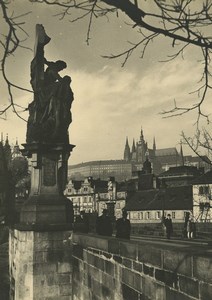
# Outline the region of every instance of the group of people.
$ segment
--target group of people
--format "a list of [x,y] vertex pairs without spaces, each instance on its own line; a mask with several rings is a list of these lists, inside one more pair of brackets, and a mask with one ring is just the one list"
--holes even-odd
[[[189,212],[186,216],[184,224],[182,237],[190,239],[191,238],[195,238],[196,234],[196,226],[194,220],[190,215]],[[166,235],[167,239],[171,239],[170,238],[173,233],[173,228],[171,216],[169,213],[166,218],[165,216],[162,221],[165,229],[166,231]]]
[[[108,215],[108,210],[106,209],[104,209],[102,215],[97,218],[96,225],[96,231],[99,235],[106,236],[112,236],[113,232],[113,229],[111,219]],[[127,219],[127,211],[123,209],[122,212],[122,218],[117,219],[116,222],[116,236],[117,238],[130,239],[131,225],[129,219]]]
[[195,238],[196,236],[196,225],[193,218],[191,217],[193,216],[187,215],[189,216],[185,218],[184,228],[184,232],[183,237],[190,239],[191,238]]
[[[102,215],[97,217],[96,222],[96,233],[103,236],[113,236],[113,225],[107,209],[103,209]],[[117,238],[130,239],[131,227],[130,221],[127,217],[128,213],[124,208],[122,211],[122,217],[116,220],[115,224],[116,236]],[[85,211],[81,211],[79,216],[77,216],[74,225],[74,231],[85,233],[89,233],[89,220],[87,215],[86,215]],[[192,217],[188,215],[185,220],[183,231],[183,237],[188,238],[195,238],[195,223]],[[170,239],[173,234],[173,226],[171,216],[169,213],[167,216],[162,218],[162,223],[165,230],[167,239]]]
[[[102,215],[97,217],[96,222],[96,233],[103,236],[112,236],[113,232],[113,225],[111,219],[108,214],[109,213],[107,209],[103,209]],[[116,225],[115,223],[116,231],[116,236],[117,238],[130,239],[131,225],[129,219],[127,219],[127,212],[124,208],[122,211],[122,217],[116,220]],[[76,218],[74,224],[74,231],[78,232],[87,233],[89,232],[89,221],[87,216],[85,212],[81,211],[79,216],[76,216]]]

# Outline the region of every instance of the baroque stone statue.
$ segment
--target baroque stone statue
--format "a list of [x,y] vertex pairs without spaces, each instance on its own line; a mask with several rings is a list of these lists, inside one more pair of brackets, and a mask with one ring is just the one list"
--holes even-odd
[[48,44],[51,39],[46,35],[44,27],[40,24],[36,24],[36,31],[35,54],[31,64],[31,83],[34,94],[34,99],[29,105],[29,116],[27,126],[27,135],[26,139],[27,143],[39,142],[40,143],[62,143],[69,144],[68,132],[68,128],[72,120],[71,115],[71,105],[74,99],[72,90],[70,86],[71,82],[71,78],[68,76],[60,77],[59,72],[66,68],[66,62],[59,60],[55,62],[48,62],[44,56],[44,47]]

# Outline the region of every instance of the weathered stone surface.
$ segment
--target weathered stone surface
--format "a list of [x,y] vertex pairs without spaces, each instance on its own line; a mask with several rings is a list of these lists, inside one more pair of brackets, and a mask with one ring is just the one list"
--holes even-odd
[[166,298],[164,299],[169,300],[194,300],[194,298],[186,295],[182,293],[181,293],[178,291],[171,289],[170,289],[166,287]]
[[130,270],[126,268],[123,267],[122,270],[122,282],[127,285],[131,287],[134,287],[134,273]]
[[115,278],[106,273],[102,273],[102,282],[104,285],[112,290],[113,290],[117,287],[116,282],[117,278]]
[[108,249],[109,253],[116,254],[116,255],[120,255],[120,245],[118,240],[116,239],[112,239],[108,240]]
[[148,275],[152,277],[154,276],[154,268],[149,266],[145,264],[143,264],[143,273],[146,275]]
[[80,245],[74,244],[73,247],[73,256],[76,256],[78,258],[83,259],[83,247]]
[[161,250],[157,248],[153,248],[152,246],[146,245],[138,245],[138,261],[141,262],[148,263],[157,266],[161,267],[162,265],[162,261]]
[[149,297],[146,299],[154,299],[155,297],[155,282],[152,280],[153,279],[147,276],[144,276],[143,279],[143,295],[144,293],[145,297]]
[[112,276],[114,276],[115,268],[114,264],[110,261],[106,260],[105,263],[105,269],[106,273],[107,273]]
[[171,272],[164,270],[159,269],[155,269],[155,279],[159,281],[163,282],[168,286],[172,287],[177,288],[178,284],[178,278],[177,273]]
[[117,263],[122,264],[122,260],[123,260],[121,256],[115,255],[113,255],[113,258]]
[[139,293],[128,286],[124,284],[122,284],[122,288],[123,300],[135,299],[139,299]]
[[211,257],[199,257],[195,256],[193,262],[193,271],[194,277],[200,280],[207,281],[205,282],[212,283],[212,261]]
[[124,258],[123,257],[123,261],[122,264],[126,267],[130,269],[132,268],[132,260],[131,260]]
[[129,242],[121,242],[119,243],[120,247],[120,255],[126,258],[132,259],[136,260],[137,254],[137,245],[132,243],[132,244]]
[[[212,293],[212,285],[207,281],[211,277],[202,268],[207,267],[210,272],[210,257],[194,257],[189,253],[185,253],[178,248],[177,251],[156,248],[149,251],[151,255],[156,254],[160,254],[156,257],[152,258],[150,262],[147,261],[150,254],[145,254],[144,251],[148,249],[144,245],[142,251],[138,242],[138,248],[134,249],[130,248],[135,243],[115,240],[112,249],[120,254],[105,251],[104,247],[107,243],[95,243],[99,245],[95,249],[94,242],[97,237],[81,235],[77,243],[75,239],[75,254],[72,260],[67,259],[68,256],[61,257],[54,263],[57,251],[61,252],[60,241],[50,244],[56,246],[48,252],[51,257],[47,260],[43,259],[49,250],[43,250],[43,255],[41,255],[42,251],[36,251],[37,255],[35,266],[29,264],[27,258],[33,259],[29,253],[25,259],[21,272],[20,281],[26,288],[21,290],[29,297],[30,291],[30,285],[32,281],[35,289],[41,286],[41,290],[49,293],[45,299],[70,299],[68,293],[73,290],[73,299],[78,300],[101,300],[105,299],[110,300],[121,300],[125,299],[130,300],[195,300],[193,299],[210,300]],[[36,276],[27,281],[25,274],[31,266],[37,270]],[[186,271],[186,266],[191,267],[194,260],[194,277],[182,273]],[[16,258],[19,263],[23,258],[20,254],[24,247],[20,244],[18,247],[14,246],[13,250],[18,248],[19,254]],[[49,275],[49,268],[55,268],[56,265],[56,270]],[[43,271],[50,261],[51,266],[46,268],[47,273]],[[37,299],[43,299],[39,290]],[[114,239],[108,238],[108,245]],[[40,235],[41,240],[46,240],[46,235],[42,238]],[[34,240],[32,237],[30,244],[33,244]],[[164,263],[162,264],[161,256],[163,256]],[[115,248],[118,243],[120,249]],[[44,260],[39,263],[39,258]],[[170,260],[173,253],[173,261]],[[88,244],[86,247],[86,240],[88,240]],[[54,296],[50,293],[54,291]],[[72,280],[72,271],[73,273],[73,283]]]
[[136,291],[137,289],[137,291],[142,293],[143,291],[143,278],[140,274],[136,273],[134,275],[134,281],[133,286]]
[[185,293],[198,299],[199,297],[199,281],[194,279],[183,276],[179,276],[179,287],[181,291]]
[[205,300],[212,299],[212,284],[208,284],[206,283],[200,282],[200,298],[201,300]]
[[180,274],[188,276],[192,276],[192,256],[187,253],[185,253],[174,251],[164,250],[163,253],[163,268],[169,270],[173,271]]
[[143,272],[143,264],[136,261],[133,261],[133,269],[138,272],[140,273]]
[[[64,234],[62,233],[60,240],[61,246],[58,247],[59,240],[55,245],[56,249],[54,247],[48,248],[52,241],[47,239],[48,235],[47,233],[22,231],[15,230],[14,232],[11,231],[10,261],[11,269],[11,281],[15,282],[10,288],[14,290],[16,298],[25,300],[34,299],[59,299],[66,293],[66,296],[70,297],[72,293],[72,284],[71,280],[72,268],[70,261],[63,261],[67,258],[66,251],[71,252],[71,247],[69,247],[63,242]],[[66,292],[64,292],[65,288],[69,290],[69,294]],[[68,275],[65,277],[61,276],[63,275]],[[14,247],[14,242],[16,246]]]
[[59,262],[57,266],[58,266],[58,271],[57,269],[58,273],[70,273],[71,271],[71,267],[70,262],[65,262],[61,263]]

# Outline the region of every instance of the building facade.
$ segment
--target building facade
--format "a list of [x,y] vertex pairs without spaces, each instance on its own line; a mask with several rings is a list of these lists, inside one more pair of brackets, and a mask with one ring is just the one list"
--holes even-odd
[[162,217],[170,214],[174,223],[183,223],[185,219],[185,215],[188,211],[190,214],[193,210],[192,186],[183,186],[179,187],[169,187],[164,191],[160,189],[154,189],[143,191],[137,191],[128,198],[126,208],[129,213],[129,218],[132,224],[148,224],[161,223]]
[[193,183],[193,215],[196,222],[201,222],[199,223],[208,222],[212,222],[212,171],[210,171],[197,178]]
[[118,218],[122,216],[122,209],[126,206],[127,190],[127,186],[124,184],[120,184],[116,182],[114,178],[110,178],[110,179],[106,181],[102,180],[96,180],[90,177],[83,179],[83,181],[69,180],[69,181],[64,192],[65,196],[72,201],[75,215],[79,215],[81,210],[87,213],[96,213],[101,216],[103,209],[109,209],[109,215],[112,217]]
[[118,182],[132,178],[134,173],[143,170],[144,163],[148,157],[152,165],[152,172],[157,175],[167,170],[171,167],[176,167],[185,165],[190,166],[195,166],[199,169],[209,170],[211,167],[210,161],[207,156],[201,157],[184,156],[183,154],[182,145],[179,153],[175,147],[157,149],[155,137],[153,140],[153,144],[152,148],[148,147],[147,143],[144,136],[143,130],[141,129],[139,140],[136,143],[134,138],[131,147],[130,147],[128,138],[126,138],[126,142],[123,151],[123,159],[119,160],[111,160],[93,161],[82,163],[75,165],[69,166],[68,173],[69,178],[80,180],[86,177],[92,176],[94,178],[99,178],[106,180],[111,176],[115,177]]
[[92,177],[96,179],[101,178],[102,180],[106,180],[110,177],[115,177],[117,181],[121,181],[124,180],[129,179],[132,177],[133,167],[132,163],[122,160],[104,160],[102,161],[95,161],[87,162],[75,165],[69,166],[68,171],[68,177],[77,180],[81,180],[86,177]]

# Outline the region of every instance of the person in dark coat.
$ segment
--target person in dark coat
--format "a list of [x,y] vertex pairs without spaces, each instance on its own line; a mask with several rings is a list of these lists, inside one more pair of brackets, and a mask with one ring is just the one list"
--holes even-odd
[[127,212],[126,210],[122,210],[122,218],[119,218],[116,222],[116,238],[130,239],[131,226],[130,222],[127,218]]
[[97,217],[96,226],[96,230],[97,234],[104,236],[112,236],[113,229],[112,228],[112,223],[110,217],[108,215],[108,211],[107,209],[103,209],[103,212],[101,216]]
[[167,239],[170,239],[172,232],[173,234],[173,229],[171,215],[169,214],[168,214],[166,219],[165,217],[165,221],[166,233]]
[[74,224],[74,232],[88,233],[89,231],[89,221],[87,216],[85,212],[86,211],[81,211],[79,216],[76,216],[76,218]]

